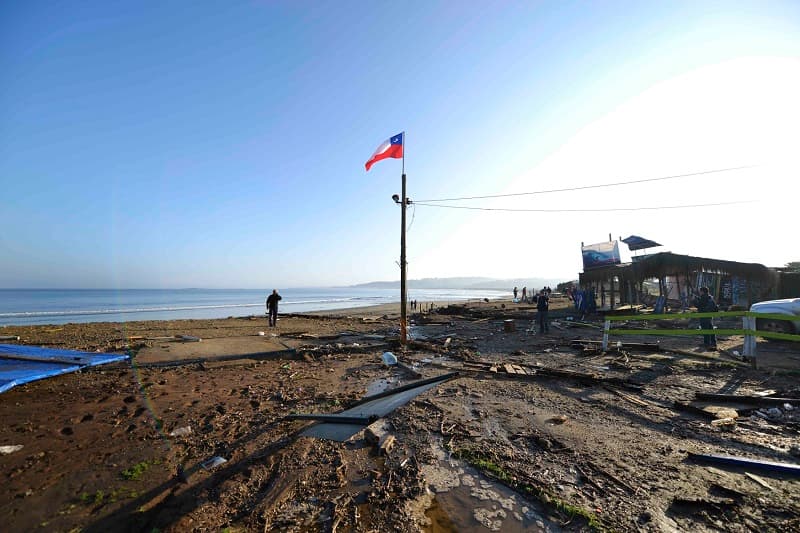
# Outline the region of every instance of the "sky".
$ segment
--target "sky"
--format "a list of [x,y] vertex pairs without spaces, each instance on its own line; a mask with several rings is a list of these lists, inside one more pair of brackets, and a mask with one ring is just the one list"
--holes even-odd
[[[400,208],[390,197],[400,193],[402,168],[408,177],[408,279],[462,276],[575,279],[582,269],[581,246],[636,234],[665,245],[652,250],[777,266],[800,260],[795,207],[800,156],[800,3],[793,1],[550,2],[366,1],[125,2],[3,1],[0,14],[0,288],[241,288],[333,286],[399,278]],[[383,160],[366,172],[363,165],[381,142],[400,132],[406,133],[405,160]],[[441,202],[435,200],[519,193],[537,194]],[[632,255],[622,243],[623,261]]]

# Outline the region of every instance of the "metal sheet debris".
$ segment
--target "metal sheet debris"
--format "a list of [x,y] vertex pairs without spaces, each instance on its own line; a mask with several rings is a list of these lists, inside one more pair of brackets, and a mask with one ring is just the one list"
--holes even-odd
[[342,423],[333,423],[328,421],[314,425],[301,432],[301,436],[323,438],[342,442],[347,440],[365,427],[367,423],[350,423],[354,417],[370,421],[385,416],[408,402],[420,394],[434,388],[443,382],[454,378],[459,374],[455,372],[424,380],[418,381],[365,398],[358,405],[328,417],[343,417]]

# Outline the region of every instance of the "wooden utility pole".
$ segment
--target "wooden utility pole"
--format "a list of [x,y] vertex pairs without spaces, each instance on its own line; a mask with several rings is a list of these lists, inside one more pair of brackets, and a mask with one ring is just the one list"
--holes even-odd
[[401,308],[400,331],[400,338],[401,346],[405,347],[407,343],[407,297],[406,274],[406,209],[407,205],[406,190],[406,176],[403,171],[402,178],[401,205],[401,254],[400,258],[401,276]]

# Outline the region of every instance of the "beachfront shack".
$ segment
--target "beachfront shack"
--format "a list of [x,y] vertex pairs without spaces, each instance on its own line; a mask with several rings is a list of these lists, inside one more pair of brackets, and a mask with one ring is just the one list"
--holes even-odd
[[613,309],[619,305],[665,305],[674,308],[687,308],[690,304],[692,296],[700,286],[707,286],[717,302],[722,306],[747,309],[754,302],[776,297],[781,293],[781,273],[758,263],[744,263],[663,252],[654,254],[635,257],[634,262],[590,268],[579,274],[579,282],[582,288],[591,288],[601,297],[600,308]]

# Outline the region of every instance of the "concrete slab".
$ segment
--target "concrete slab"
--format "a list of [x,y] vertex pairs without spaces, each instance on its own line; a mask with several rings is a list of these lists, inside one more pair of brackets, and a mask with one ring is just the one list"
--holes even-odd
[[285,341],[271,337],[253,336],[244,337],[234,337],[203,339],[199,342],[184,342],[179,340],[155,341],[152,346],[141,349],[137,354],[136,359],[137,363],[156,363],[177,362],[185,360],[204,359],[216,359],[222,357],[231,357],[235,356],[261,358],[268,357],[271,352],[284,352],[295,347]]

